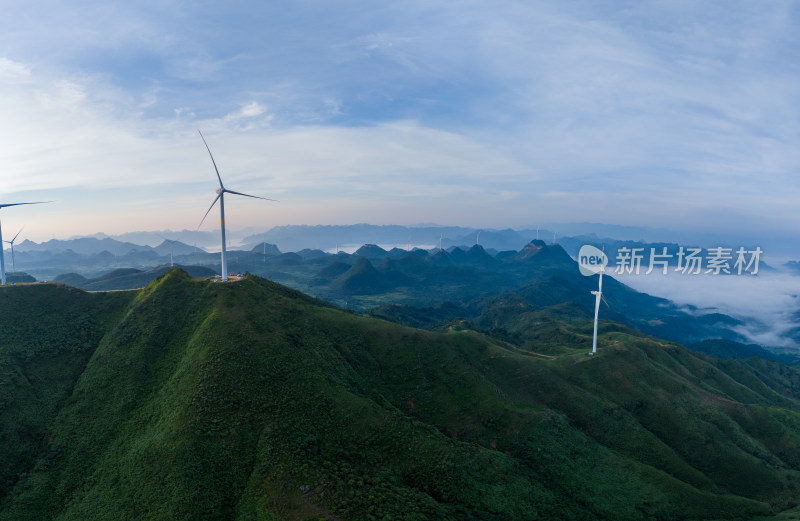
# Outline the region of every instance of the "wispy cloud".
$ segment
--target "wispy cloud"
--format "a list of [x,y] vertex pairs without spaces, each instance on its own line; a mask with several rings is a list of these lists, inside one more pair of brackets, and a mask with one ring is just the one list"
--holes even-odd
[[[795,101],[800,94],[798,15],[792,2],[662,2],[650,3],[569,1],[559,3],[506,0],[488,6],[485,2],[392,1],[369,5],[347,1],[334,4],[312,0],[279,5],[259,2],[128,3],[84,2],[79,5],[10,3],[0,21],[0,109],[4,115],[0,159],[14,174],[3,177],[2,193],[73,187],[115,187],[157,185],[181,198],[191,196],[187,186],[206,165],[197,148],[195,128],[204,128],[233,178],[247,179],[266,193],[280,193],[332,215],[360,215],[359,222],[386,218],[387,199],[415,207],[414,221],[471,220],[473,225],[519,225],[542,220],[583,220],[700,227],[710,231],[752,223],[792,231],[800,222],[795,206],[800,193],[795,177],[800,165],[800,119]],[[493,223],[480,224],[476,208],[487,211]]]
[[[4,180],[4,193],[15,193],[70,194],[74,199],[76,190],[103,191],[103,198],[114,197],[118,201],[102,209],[81,197],[61,204],[60,208],[77,221],[110,226],[165,226],[154,205],[160,201],[166,208],[191,207],[190,199],[201,200],[202,187],[215,188],[211,168],[195,128],[203,128],[227,183],[257,193],[288,199],[306,210],[305,214],[290,210],[283,219],[329,219],[343,214],[332,209],[335,204],[349,205],[348,214],[357,218],[359,204],[381,218],[407,218],[409,206],[442,205],[452,211],[456,208],[445,201],[457,201],[458,206],[501,193],[505,184],[486,190],[485,181],[492,176],[496,181],[528,183],[535,178],[529,168],[511,159],[504,152],[459,134],[425,127],[411,120],[366,126],[300,126],[278,129],[269,128],[274,116],[268,106],[256,101],[243,102],[233,111],[208,120],[180,110],[177,119],[142,120],[135,107],[128,110],[112,103],[103,83],[89,78],[80,83],[40,76],[18,63],[6,62],[3,67],[20,79],[15,89],[6,85],[0,108],[16,124],[0,130],[0,138],[6,145],[3,163],[14,165],[13,175]],[[119,218],[83,218],[76,215],[93,207],[95,212],[117,212]],[[147,186],[160,194],[154,199],[143,195]],[[394,214],[385,212],[394,205]]]

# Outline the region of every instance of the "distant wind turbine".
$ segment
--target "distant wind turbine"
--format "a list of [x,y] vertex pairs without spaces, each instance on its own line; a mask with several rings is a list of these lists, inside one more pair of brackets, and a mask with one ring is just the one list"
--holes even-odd
[[176,240],[171,240],[159,235],[164,241],[169,242],[171,246],[170,259],[170,267],[174,267],[173,255],[175,242],[179,242]]
[[479,237],[481,232],[480,229],[477,233],[476,240],[476,245],[479,245]]
[[15,265],[14,243],[24,227],[22,227],[14,237],[12,240],[8,241],[2,241],[8,243],[9,243],[11,247],[12,259],[12,272],[16,272]]
[[[6,283],[5,263],[2,245],[2,231],[0,227],[0,285],[5,285]],[[53,201],[47,201],[45,202],[37,202],[15,203],[0,204],[0,209],[7,207],[22,205],[33,204],[40,204],[52,202]],[[13,248],[12,250],[12,263],[13,261]]]
[[197,130],[201,137],[209,154],[217,176],[220,187],[216,192],[218,194],[207,211],[200,223],[199,228],[218,200],[220,205],[221,239],[221,260],[222,282],[227,281],[226,238],[225,233],[224,200],[224,194],[227,193],[265,200],[278,202],[276,200],[255,196],[234,191],[225,188],[222,182],[221,177],[214,159],[209,147],[201,132]]

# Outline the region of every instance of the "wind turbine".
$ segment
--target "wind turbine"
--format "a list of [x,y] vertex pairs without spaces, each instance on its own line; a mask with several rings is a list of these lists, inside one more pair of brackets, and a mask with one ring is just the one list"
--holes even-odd
[[598,290],[590,292],[596,297],[594,318],[592,350],[591,355],[595,354],[597,350],[597,341],[598,319],[600,303],[601,299],[609,306],[602,295],[602,282],[603,276],[608,260],[604,252],[604,245],[602,250],[588,244],[582,246],[578,255],[578,264],[580,273],[585,276],[591,276],[595,274],[599,274]]
[[605,300],[602,296],[602,280],[604,271],[604,267],[601,267],[599,274],[599,282],[597,291],[592,291],[591,293],[596,296],[595,309],[594,319],[593,334],[592,355],[596,353],[597,349],[597,341],[598,319],[600,303],[601,298]]
[[[2,242],[0,242],[0,285],[5,285],[6,283],[5,263],[2,245]],[[7,207],[22,205],[33,204],[40,204],[52,202],[51,200],[46,202],[37,202],[15,203],[0,204],[0,209]],[[0,227],[0,241],[2,241],[2,231]],[[13,254],[12,256],[12,262],[13,260]]]
[[170,267],[174,267],[173,255],[175,242],[179,242],[176,240],[171,240],[159,235],[164,241],[169,242],[171,246],[170,261]]
[[227,281],[226,236],[225,231],[224,202],[224,194],[227,193],[265,200],[278,202],[276,200],[255,196],[234,191],[225,188],[223,184],[215,161],[209,147],[200,130],[198,131],[208,151],[219,182],[220,188],[216,190],[217,196],[214,200],[201,221],[199,228],[218,200],[220,205],[221,239],[221,262],[222,282]]
[[12,259],[12,272],[16,272],[15,265],[14,243],[24,227],[22,227],[14,237],[13,239],[9,241],[5,241],[5,239],[3,242],[9,243],[11,247]]

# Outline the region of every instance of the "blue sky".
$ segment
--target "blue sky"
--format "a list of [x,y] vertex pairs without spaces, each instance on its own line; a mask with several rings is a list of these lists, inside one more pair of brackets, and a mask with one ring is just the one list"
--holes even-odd
[[587,221],[728,233],[764,229],[791,234],[800,224],[796,205],[800,197],[800,6],[798,2],[677,1],[333,1],[27,2],[7,0],[0,21],[0,203],[55,199],[53,204],[0,210],[5,234],[24,224],[26,237],[35,240],[99,232],[196,228],[215,195],[215,176],[196,129],[203,130],[229,189],[281,200],[274,204],[245,198],[225,199],[229,227],[268,227],[281,224],[434,223],[480,227],[534,227],[538,222]]

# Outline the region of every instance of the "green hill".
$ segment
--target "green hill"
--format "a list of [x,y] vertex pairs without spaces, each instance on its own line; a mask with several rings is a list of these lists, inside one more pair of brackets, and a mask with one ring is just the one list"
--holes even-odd
[[77,273],[66,273],[56,276],[54,279],[55,282],[61,283],[78,288],[82,288],[83,285],[87,283],[90,279],[81,275]]
[[199,520],[408,519],[418,520],[643,519],[750,519],[796,506],[800,488],[800,373],[792,367],[761,360],[717,360],[606,322],[597,356],[590,358],[584,345],[588,317],[574,317],[568,307],[541,311],[554,324],[547,342],[561,344],[555,355],[539,355],[535,337],[522,349],[469,330],[432,333],[344,311],[256,276],[228,284],[192,280],[184,271],[172,270],[137,292],[91,294],[55,284],[0,288],[0,479],[0,520],[195,519]]
[[333,280],[329,287],[341,292],[364,294],[379,293],[388,289],[389,284],[385,278],[378,272],[367,258],[361,257],[356,261],[354,265]]
[[6,272],[6,279],[8,284],[21,283],[29,283],[36,282],[36,279],[32,276],[24,272]]
[[[100,291],[121,290],[141,288],[173,268],[163,265],[146,271],[133,268],[119,268],[94,278],[86,278],[74,272],[57,276],[55,281],[90,291]],[[216,273],[208,268],[200,266],[186,266],[181,268],[194,277],[213,277]]]

